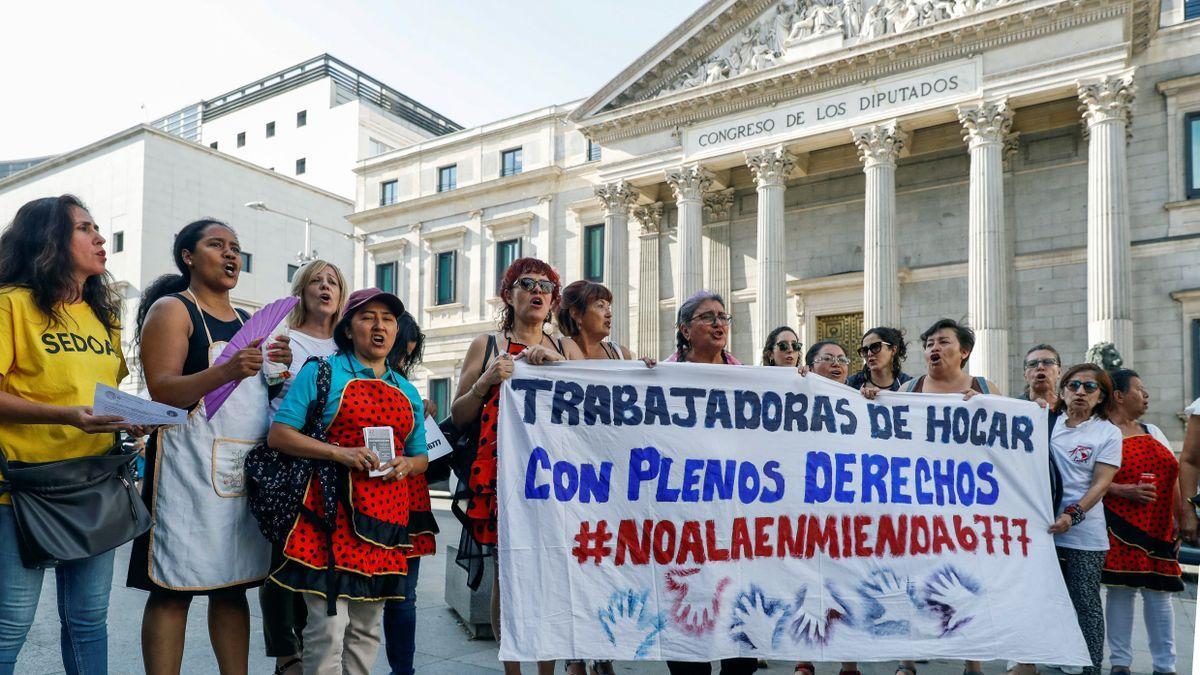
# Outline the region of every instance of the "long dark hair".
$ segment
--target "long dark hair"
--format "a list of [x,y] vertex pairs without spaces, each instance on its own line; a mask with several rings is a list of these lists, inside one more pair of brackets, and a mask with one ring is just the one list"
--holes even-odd
[[176,234],[172,248],[173,260],[179,273],[162,275],[149,284],[142,294],[137,313],[137,321],[136,340],[140,342],[146,317],[150,309],[157,300],[168,295],[182,292],[190,286],[191,270],[184,262],[183,251],[194,252],[206,229],[210,226],[216,225],[234,231],[227,223],[211,218],[204,218],[188,224]]
[[25,287],[30,290],[35,304],[50,324],[61,324],[65,316],[61,305],[77,297],[86,303],[103,326],[110,333],[120,328],[121,301],[111,288],[112,277],[107,273],[89,276],[79,290],[71,273],[74,268],[71,241],[75,231],[70,207],[87,210],[83,203],[73,195],[65,194],[57,197],[40,198],[26,203],[18,211],[10,225],[0,237],[0,288]]
[[[906,359],[907,349],[901,329],[881,326],[865,331],[860,341],[860,347],[863,341],[868,335],[875,334],[884,342],[889,344],[895,351],[890,365],[893,379],[899,379],[902,369],[902,362]],[[862,373],[869,378],[869,369],[864,358]]]
[[[389,360],[400,366],[396,370],[407,379],[411,379],[411,375],[413,368],[422,362],[425,337],[420,327],[411,313],[405,311],[398,319],[398,328],[396,342],[389,356]],[[409,342],[415,343],[411,352],[406,349]]]
[[762,352],[762,365],[767,366],[774,366],[775,364],[772,355],[774,345],[779,335],[785,332],[791,332],[796,335],[798,340],[798,335],[790,326],[784,325],[776,328],[769,333],[764,344]]

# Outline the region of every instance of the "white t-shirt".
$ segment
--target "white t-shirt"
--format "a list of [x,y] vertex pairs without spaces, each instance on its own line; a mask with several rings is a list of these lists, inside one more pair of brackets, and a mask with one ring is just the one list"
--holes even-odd
[[[1062,508],[1080,501],[1091,486],[1095,465],[1099,463],[1120,467],[1123,437],[1120,429],[1108,421],[1094,417],[1072,428],[1067,426],[1067,417],[1064,413],[1058,420],[1051,436],[1051,450],[1061,474],[1063,483]],[[1064,533],[1055,536],[1055,545],[1078,550],[1103,551],[1110,549],[1102,501],[1098,501],[1086,514],[1085,520]]]
[[[292,328],[289,333],[291,350],[293,356],[289,371],[292,377],[296,375],[310,356],[324,357],[333,354],[337,348],[333,338],[322,339],[313,337]],[[292,379],[288,378],[284,383],[280,394],[269,403],[272,417],[276,413],[290,386]]]
[[1200,415],[1200,398],[1198,398],[1185,408],[1184,413],[1190,416]]

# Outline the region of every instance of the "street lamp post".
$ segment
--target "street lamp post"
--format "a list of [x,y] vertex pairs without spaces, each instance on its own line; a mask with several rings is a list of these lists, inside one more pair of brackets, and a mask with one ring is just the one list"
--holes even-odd
[[311,247],[311,227],[316,226],[340,234],[348,239],[357,240],[361,238],[352,234],[341,232],[332,228],[312,222],[310,218],[297,216],[268,207],[263,201],[246,202],[245,207],[258,211],[272,213],[305,223],[304,236],[304,247],[295,257],[302,265],[317,258],[317,251]]

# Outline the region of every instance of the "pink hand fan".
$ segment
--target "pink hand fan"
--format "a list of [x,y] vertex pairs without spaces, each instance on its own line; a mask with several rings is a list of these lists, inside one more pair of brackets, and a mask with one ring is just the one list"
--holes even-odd
[[[270,337],[272,332],[299,301],[299,297],[289,296],[272,302],[262,308],[251,317],[232,338],[214,362],[213,366],[221,365],[230,359],[236,352],[247,347],[256,340],[265,340]],[[206,419],[211,420],[221,406],[228,398],[241,381],[239,380],[222,385],[204,396]]]

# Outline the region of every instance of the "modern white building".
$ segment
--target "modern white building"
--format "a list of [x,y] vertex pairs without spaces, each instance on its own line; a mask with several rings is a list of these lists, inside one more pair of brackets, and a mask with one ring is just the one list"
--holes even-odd
[[353,170],[361,159],[461,129],[457,124],[424,105],[328,54],[323,54],[217,96],[186,107],[152,122],[151,126],[203,144],[220,151],[351,199],[355,197],[357,184]]
[[[143,388],[132,343],[137,303],[145,286],[162,274],[176,272],[171,255],[174,236],[185,224],[205,216],[227,222],[237,231],[243,251],[243,268],[239,283],[232,293],[234,304],[251,311],[276,298],[289,295],[291,275],[297,268],[296,254],[304,249],[304,217],[312,220],[310,250],[349,271],[353,261],[351,228],[344,218],[354,209],[350,199],[142,124],[0,180],[0,214],[10,220],[22,204],[36,198],[71,192],[85,202],[107,240],[108,266],[125,301],[123,342],[133,375],[123,386],[135,392]],[[259,201],[302,220],[246,208],[246,203]]]
[[601,278],[616,295],[615,338],[642,354],[663,357],[674,348],[673,313],[681,300],[703,286],[723,293],[735,318],[732,346],[739,359],[756,363],[763,334],[783,323],[795,326],[806,345],[829,337],[855,348],[864,326],[901,326],[912,342],[907,372],[923,372],[916,336],[937,317],[966,319],[979,335],[969,368],[1012,393],[1020,391],[1024,350],[1037,343],[1053,343],[1072,364],[1095,342],[1111,341],[1143,376],[1153,399],[1149,418],[1178,443],[1184,430],[1178,413],[1200,390],[1200,132],[1200,3],[1173,0],[711,0],[588,99],[440,137],[363,161],[353,225],[367,239],[358,282],[394,287],[415,310],[429,337],[425,374],[432,397],[447,401],[470,338],[495,327],[497,271],[517,255],[534,255],[554,263],[565,280]]

